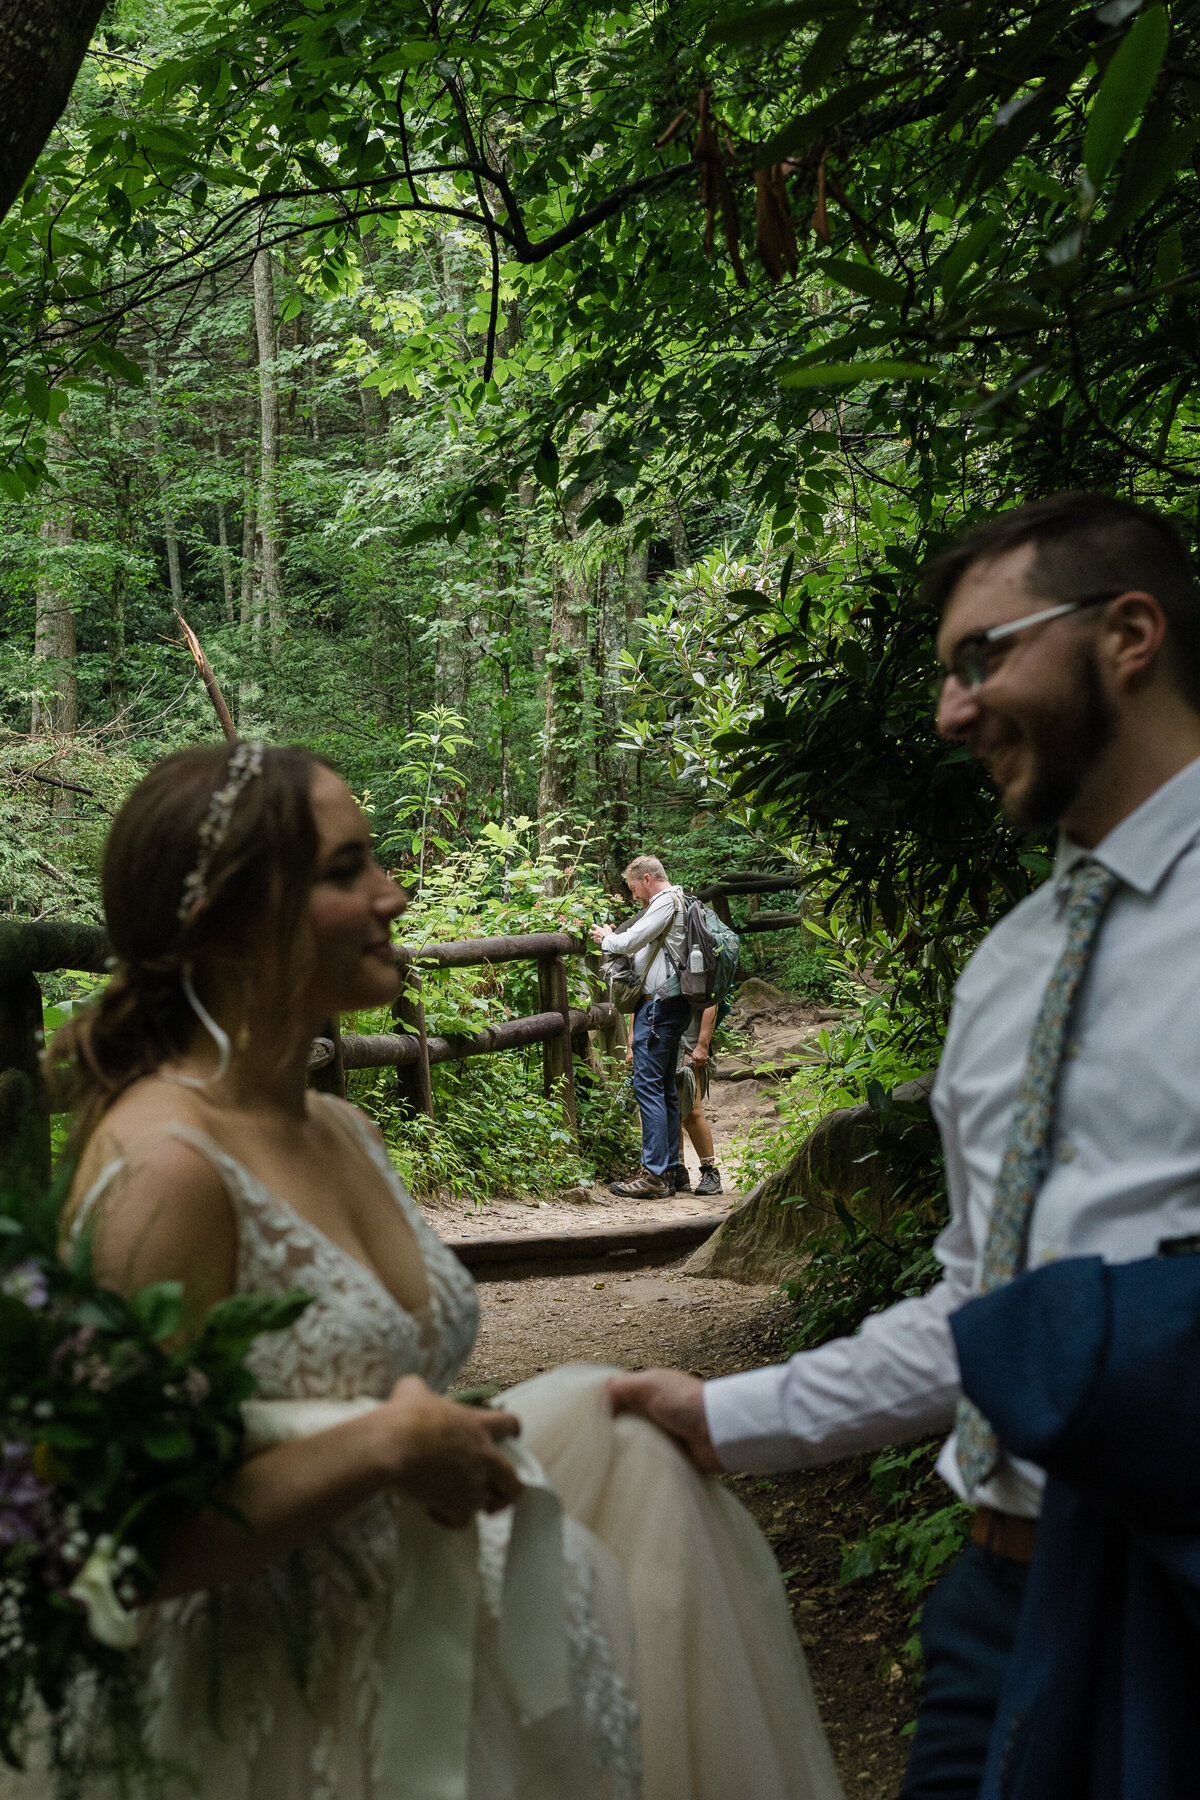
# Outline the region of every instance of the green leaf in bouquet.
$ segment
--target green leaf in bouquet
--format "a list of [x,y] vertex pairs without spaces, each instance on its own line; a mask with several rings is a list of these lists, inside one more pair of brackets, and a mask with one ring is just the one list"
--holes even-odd
[[81,1504],[90,1510],[98,1511],[104,1508],[111,1494],[124,1477],[127,1465],[127,1451],[118,1439],[112,1437],[105,1446],[100,1466],[77,1475],[76,1491]]
[[89,1326],[102,1331],[120,1331],[128,1328],[130,1320],[128,1305],[119,1297],[100,1289],[82,1297],[71,1309],[71,1315],[75,1323],[81,1326]]
[[216,1304],[208,1314],[196,1341],[195,1352],[199,1356],[204,1350],[240,1358],[254,1337],[264,1332],[283,1330],[293,1324],[311,1302],[312,1296],[300,1289],[292,1289],[282,1294],[240,1293],[231,1295]]
[[183,1461],[191,1458],[196,1450],[193,1436],[181,1426],[173,1427],[156,1426],[142,1435],[142,1445],[148,1455],[155,1460],[162,1462]]
[[77,1451],[91,1449],[95,1443],[93,1437],[66,1421],[52,1420],[46,1422],[39,1432],[40,1438],[47,1444],[64,1451]]
[[137,1293],[130,1302],[131,1310],[149,1337],[157,1343],[181,1330],[184,1316],[183,1283],[176,1281],[155,1283]]

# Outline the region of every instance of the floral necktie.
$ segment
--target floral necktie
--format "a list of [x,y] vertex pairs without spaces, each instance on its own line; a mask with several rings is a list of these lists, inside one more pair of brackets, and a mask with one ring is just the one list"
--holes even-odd
[[[1045,990],[1033,1031],[993,1200],[983,1258],[981,1289],[986,1293],[1012,1280],[1024,1267],[1033,1204],[1046,1175],[1060,1076],[1074,1003],[1091,957],[1099,926],[1120,879],[1094,859],[1082,859],[1066,877],[1066,943]],[[977,1407],[963,1396],[956,1413],[956,1456],[969,1491],[987,1480],[995,1469],[1000,1449],[993,1429]]]

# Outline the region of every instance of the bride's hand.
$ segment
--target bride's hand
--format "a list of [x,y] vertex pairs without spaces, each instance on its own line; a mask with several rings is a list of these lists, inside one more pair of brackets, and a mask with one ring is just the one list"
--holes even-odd
[[703,1399],[704,1383],[697,1377],[676,1370],[657,1369],[639,1373],[611,1377],[606,1386],[611,1413],[631,1412],[640,1415],[676,1440],[703,1474],[716,1474],[723,1468],[709,1433]]
[[437,1523],[453,1528],[464,1528],[477,1511],[496,1512],[515,1502],[523,1488],[510,1462],[497,1448],[499,1441],[519,1435],[520,1423],[514,1415],[484,1407],[465,1406],[436,1395],[421,1378],[410,1375],[397,1382],[388,1401],[373,1416],[383,1433],[383,1449],[391,1484],[421,1502]]

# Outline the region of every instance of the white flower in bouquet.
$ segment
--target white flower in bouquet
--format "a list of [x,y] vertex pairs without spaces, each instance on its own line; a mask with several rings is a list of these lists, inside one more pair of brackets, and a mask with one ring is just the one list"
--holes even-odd
[[127,1650],[134,1648],[138,1640],[138,1615],[123,1605],[117,1596],[114,1579],[120,1571],[119,1561],[112,1548],[111,1540],[100,1540],[67,1592],[86,1607],[89,1630],[98,1641],[114,1649]]

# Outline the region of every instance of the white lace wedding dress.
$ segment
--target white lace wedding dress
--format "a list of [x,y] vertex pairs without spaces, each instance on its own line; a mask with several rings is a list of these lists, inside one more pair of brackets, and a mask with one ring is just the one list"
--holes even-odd
[[[840,1800],[841,1793],[771,1553],[732,1495],[696,1475],[672,1443],[638,1419],[609,1420],[603,1399],[604,1369],[574,1366],[536,1378],[503,1397],[524,1423],[517,1465],[528,1489],[516,1508],[457,1533],[435,1526],[413,1502],[386,1495],[247,1583],[147,1608],[142,1644],[154,1750],[181,1772],[165,1789],[177,1800],[470,1800]],[[259,1338],[250,1355],[260,1394],[248,1410],[251,1436],[261,1444],[317,1428],[387,1395],[401,1375],[417,1372],[439,1391],[450,1388],[473,1348],[479,1311],[472,1278],[429,1226],[372,1136],[359,1134],[411,1224],[425,1261],[432,1306],[423,1321],[405,1312],[369,1270],[322,1234],[204,1134],[181,1124],[171,1128],[219,1169],[237,1214],[239,1291],[307,1290],[314,1300],[291,1329]],[[0,1800],[43,1800],[46,1776],[0,1777]],[[79,1217],[120,1173],[116,1163],[102,1172]]]

